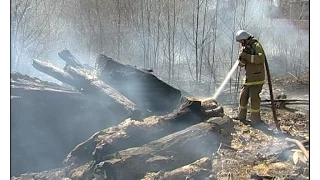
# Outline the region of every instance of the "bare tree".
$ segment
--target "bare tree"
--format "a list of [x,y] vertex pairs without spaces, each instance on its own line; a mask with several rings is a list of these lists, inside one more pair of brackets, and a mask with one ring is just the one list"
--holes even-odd
[[[212,81],[213,79],[214,85],[215,85],[217,79],[216,78],[216,71],[215,64],[216,48],[218,23],[218,14],[219,4],[219,0],[217,0],[216,3],[215,7],[215,11],[213,14],[213,24],[212,29],[213,33],[212,38],[212,54],[211,56],[210,45],[209,47],[208,54],[208,58],[207,58],[210,75],[209,80],[208,89],[207,91],[208,95],[211,91]],[[213,90],[215,90],[215,86],[213,88]],[[210,61],[211,59],[211,63]],[[213,58],[210,58],[211,57]]]
[[169,76],[168,77],[168,81],[169,83],[173,81],[171,80],[174,80],[174,74],[175,68],[174,70],[175,64],[175,43],[176,25],[177,21],[176,6],[176,0],[173,0],[172,11],[171,8],[171,4],[169,0],[167,3],[167,34],[168,52],[168,72]]
[[[281,65],[283,72],[290,73],[297,77],[308,68],[308,63],[304,57],[308,55],[308,49],[304,47],[299,47],[294,42],[307,40],[308,36],[302,36],[306,32],[301,31],[299,36],[290,36],[290,39],[274,33],[274,27],[267,21],[272,21],[268,15],[268,10],[264,9],[269,1],[249,0],[226,1],[214,0],[198,0],[194,1],[176,0],[171,1],[151,0],[142,0],[135,2],[128,0],[116,0],[112,1],[100,0],[89,1],[81,0],[14,0],[11,4],[11,50],[12,68],[16,70],[26,64],[29,57],[35,58],[39,56],[48,57],[57,52],[52,47],[69,49],[88,63],[99,53],[104,53],[126,63],[147,68],[153,68],[156,75],[172,83],[183,79],[189,81],[194,87],[202,82],[208,83],[202,88],[208,93],[214,89],[217,82],[222,80],[226,74],[231,68],[236,60],[238,45],[235,41],[235,32],[241,28],[246,29],[259,37],[263,42],[266,52],[270,54],[270,67],[274,66],[275,59],[282,56]],[[234,83],[240,76],[239,70],[232,77],[229,83],[229,93],[233,93]],[[293,33],[292,27],[288,26]],[[237,92],[234,97],[236,99]]]
[[58,28],[60,15],[57,7],[59,6],[58,2],[54,1],[34,0],[28,0],[24,1],[20,0],[15,0],[11,2],[11,23],[10,27],[11,37],[11,52],[12,70],[21,71],[27,70],[23,68],[23,64],[31,64],[31,61],[27,61],[31,57],[38,57],[46,51],[50,50],[50,46],[58,40]]
[[117,4],[118,16],[118,21],[117,25],[118,29],[117,44],[117,60],[120,61],[121,61],[121,56],[120,58],[121,52],[121,7],[120,0],[117,0]]
[[153,66],[154,68],[158,68],[159,64],[159,53],[160,39],[161,33],[160,35],[161,23],[161,11],[162,13],[161,4],[161,0],[157,0],[157,2],[153,4],[155,4],[154,9],[156,13],[155,14],[155,32],[154,30],[155,35],[152,37],[155,37],[153,43]]
[[[195,55],[195,78],[197,84],[201,81],[202,67],[203,61],[204,47],[208,38],[208,32],[206,24],[207,18],[206,20],[207,14],[207,7],[208,1],[203,1],[197,0],[197,1],[193,3],[192,14],[192,18],[191,27],[183,27],[185,36],[187,41],[189,43],[193,50]],[[189,29],[189,28],[193,30],[190,34]],[[202,10],[201,12],[202,8],[204,8],[203,11]]]
[[99,6],[100,8],[100,2],[99,0],[95,0],[96,16],[97,16],[98,24],[100,35],[98,39],[99,39],[99,51],[101,52],[103,51],[104,41],[104,37],[103,33],[104,31],[103,24],[101,18],[102,18],[101,16]]

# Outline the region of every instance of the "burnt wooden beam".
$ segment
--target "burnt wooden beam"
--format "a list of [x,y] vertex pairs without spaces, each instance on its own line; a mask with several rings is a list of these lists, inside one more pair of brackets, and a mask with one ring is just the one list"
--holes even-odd
[[107,106],[112,105],[115,114],[125,114],[129,117],[133,117],[138,118],[141,116],[141,112],[139,108],[132,102],[114,89],[103,82],[97,78],[89,71],[82,69],[76,69],[73,67],[69,66],[64,70],[57,67],[51,63],[38,60],[34,59],[33,61],[33,65],[36,69],[57,79],[62,82],[66,83],[74,87],[81,92],[85,94],[90,94],[98,100],[107,105]]
[[219,117],[215,117],[205,122],[199,123],[177,132],[151,142],[139,147],[135,147],[119,151],[113,154],[106,155],[99,160],[95,161],[91,164],[85,166],[88,168],[79,168],[70,172],[70,176],[74,179],[91,179],[95,177],[105,178],[107,177],[119,180],[132,179],[140,179],[148,172],[169,171],[191,163],[203,157],[211,156],[213,152],[216,152],[221,142],[225,142],[226,144],[230,144],[232,139],[231,134],[232,128],[226,128],[232,124],[232,119],[227,117],[223,118]]
[[105,55],[100,54],[97,58],[95,67],[99,78],[103,81],[108,84],[114,88],[129,99],[136,103],[141,109],[147,109],[153,112],[153,114],[160,115],[166,114],[171,112],[179,106],[181,97],[181,92],[177,89],[171,86],[158,78],[150,72],[145,70],[141,70],[129,65],[125,65],[120,63]]
[[[72,67],[68,67],[67,66],[66,71],[67,72],[80,82],[81,86],[81,87],[85,93],[97,93],[101,95],[101,98],[110,103],[110,102],[115,103],[119,105],[119,109],[117,108],[114,109],[116,114],[127,113],[129,118],[130,117],[135,118],[140,118],[141,116],[141,112],[139,108],[131,101],[117,91],[113,88],[109,86],[99,79],[94,76],[90,72],[83,69],[76,69]],[[121,109],[125,109],[126,112],[120,112]]]
[[64,83],[69,84],[72,86],[74,86],[74,78],[69,74],[62,69],[56,66],[49,62],[42,61],[34,58],[32,66],[36,69],[43,73],[44,73]]
[[[115,115],[110,111],[111,107],[107,107],[89,96],[72,89],[68,89],[57,84],[30,77],[19,73],[11,73],[10,83],[11,97],[10,103],[11,125],[11,152],[14,154],[10,157],[11,161],[11,175],[18,175],[25,172],[37,172],[54,168],[59,167],[69,152],[78,144],[82,142],[96,132],[101,130],[102,127],[107,127],[116,125],[123,121],[126,115]],[[43,163],[44,158],[46,163]]]
[[212,162],[210,158],[204,157],[192,163],[179,168],[175,169],[171,171],[164,171],[148,173],[141,179],[143,180],[176,180],[197,179],[204,179],[213,174],[211,173],[212,167]]
[[83,67],[79,61],[78,62],[77,58],[74,57],[69,50],[65,49],[60,52],[58,54],[59,57],[66,62],[66,66],[64,67],[71,66],[75,68],[83,69]]
[[[80,165],[91,160],[99,160],[104,155],[114,153],[114,152],[132,147],[139,146],[170,134],[181,130],[198,123],[203,122],[212,117],[224,117],[223,108],[219,106],[214,102],[203,104],[199,101],[195,99],[186,99],[181,105],[180,107],[171,113],[163,116],[153,116],[146,118],[142,121],[138,121],[130,119],[126,120],[117,126],[107,128],[93,135],[86,141],[77,146],[69,153],[64,162],[67,165],[75,164]],[[209,108],[212,110],[208,113]]]

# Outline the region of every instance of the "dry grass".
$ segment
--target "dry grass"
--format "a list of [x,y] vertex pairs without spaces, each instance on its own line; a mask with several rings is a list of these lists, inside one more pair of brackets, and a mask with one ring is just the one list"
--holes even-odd
[[[301,168],[305,168],[307,165],[298,166],[294,164],[291,157],[292,153],[290,151],[282,158],[275,156],[284,150],[288,145],[280,135],[276,136],[243,124],[238,121],[234,120],[235,126],[235,134],[233,134],[233,140],[231,146],[236,150],[220,149],[218,153],[214,156],[213,163],[213,171],[217,173],[217,179],[224,179],[249,180],[251,175],[256,174],[263,176],[275,177],[275,179],[284,179],[288,175],[296,174]],[[308,139],[309,137],[309,119],[308,115],[293,112],[289,112],[285,110],[277,110],[277,115],[280,121],[281,129],[296,137]],[[270,125],[270,131],[275,131],[276,129],[274,125],[272,113],[270,109],[263,109],[262,116],[264,122]],[[232,116],[236,114],[236,108],[224,107],[225,112],[228,116]]]

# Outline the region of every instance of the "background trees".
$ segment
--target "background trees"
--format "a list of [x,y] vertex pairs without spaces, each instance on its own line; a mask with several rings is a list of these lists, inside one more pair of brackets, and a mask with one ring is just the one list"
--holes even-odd
[[[202,95],[212,95],[215,88],[223,79],[236,60],[239,46],[234,39],[235,32],[242,28],[249,30],[260,40],[266,51],[273,76],[290,74],[299,77],[309,72],[309,31],[292,25],[290,19],[274,19],[282,17],[282,9],[286,10],[286,16],[293,17],[287,15],[288,9],[287,3],[272,1],[246,0],[231,0],[227,1],[215,0],[168,0],[164,1],[156,0],[141,0],[137,1],[123,0],[12,0],[11,5],[11,71],[17,71],[46,79],[51,79],[32,68],[31,63],[33,58],[55,61],[58,52],[65,48],[69,49],[82,63],[93,66],[96,56],[101,53],[111,57],[118,61],[142,68],[152,68],[155,74],[167,82],[190,92],[194,91]],[[233,82],[241,75],[238,71],[233,76],[228,86],[233,86]],[[301,10],[298,17],[304,17]],[[303,11],[307,11],[304,4]]]

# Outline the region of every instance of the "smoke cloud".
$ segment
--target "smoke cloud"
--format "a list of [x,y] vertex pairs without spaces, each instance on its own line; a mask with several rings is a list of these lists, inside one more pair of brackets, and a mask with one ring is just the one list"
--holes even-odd
[[[38,71],[32,67],[32,60],[37,59],[49,61],[62,69],[66,63],[58,57],[57,53],[66,48],[82,63],[93,67],[98,54],[104,54],[117,60],[134,66],[153,69],[156,76],[174,86],[188,92],[196,92],[196,96],[208,96],[213,95],[214,85],[221,83],[236,60],[239,46],[234,40],[235,32],[240,29],[245,29],[252,33],[262,44],[267,55],[272,76],[283,76],[289,73],[300,76],[309,71],[309,31],[297,28],[289,19],[276,19],[282,16],[278,4],[260,0],[224,1],[201,0],[201,4],[191,1],[175,1],[165,2],[153,0],[143,0],[143,4],[130,1],[123,1],[119,4],[112,2],[100,2],[96,4],[90,1],[40,1],[32,0],[28,1],[14,0],[11,7],[11,72],[15,71],[48,81],[60,84],[62,83]],[[56,98],[40,102],[52,106],[47,109],[53,112],[50,116],[38,118],[39,111],[30,104],[40,103],[34,99],[39,95],[33,95],[24,100],[27,105],[20,107],[13,100],[11,106],[12,136],[13,151],[21,149],[24,144],[38,143],[44,141],[47,145],[50,141],[55,151],[50,153],[59,160],[76,144],[89,138],[94,132],[107,126],[104,119],[113,119],[99,116],[99,112],[95,112],[93,107],[98,106],[96,102],[85,104],[55,104]],[[26,149],[25,153],[31,158],[38,158],[41,146],[37,152],[32,149]],[[36,167],[42,167],[51,168],[47,160],[43,158]],[[83,132],[80,137],[65,135],[70,131]],[[69,117],[60,117],[62,108],[68,111]],[[48,154],[50,146],[46,146],[40,152]],[[61,137],[74,144],[61,144]],[[200,73],[201,68],[201,79],[196,83],[196,73]],[[92,122],[91,119],[100,119],[100,123]],[[11,161],[15,164],[23,165],[23,162]],[[61,109],[53,111],[51,107],[60,107]],[[68,107],[77,106],[74,112]],[[13,152],[13,157],[22,155]],[[74,123],[78,123],[77,128],[73,127]],[[79,114],[79,108],[84,110]],[[62,129],[67,132],[58,132]],[[199,69],[195,70],[198,63]],[[135,89],[133,86],[127,89]]]

